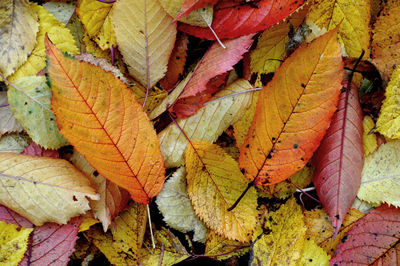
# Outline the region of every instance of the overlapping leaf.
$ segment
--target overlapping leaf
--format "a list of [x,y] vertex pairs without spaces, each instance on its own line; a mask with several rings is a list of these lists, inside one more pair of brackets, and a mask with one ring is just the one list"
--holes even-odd
[[24,129],[22,127],[15,118],[14,115],[10,109],[9,105],[8,107],[7,93],[8,92],[0,91],[0,138],[3,134],[7,133],[16,132],[20,132]]
[[[185,119],[177,119],[177,122],[186,135],[193,141],[206,141],[211,143],[215,141],[222,132],[239,119],[251,103],[253,93],[249,92],[211,102],[201,109],[194,115]],[[169,168],[182,165],[184,161],[183,155],[186,149],[188,142],[184,135],[175,124],[171,124],[159,134],[160,144],[166,167]],[[243,80],[238,80],[215,95],[215,99],[251,88],[250,82]]]
[[112,74],[88,63],[78,61],[64,55],[46,39],[46,46],[48,58],[48,74],[53,91],[52,106],[61,132],[68,140],[97,170],[102,175],[116,184],[128,190],[134,200],[141,203],[146,203],[160,191],[164,182],[164,167],[157,137],[154,130],[142,108],[128,88]]
[[363,122],[363,127],[364,131],[363,136],[363,143],[364,155],[367,156],[373,153],[378,147],[377,138],[375,134],[370,131],[374,128],[375,128],[375,124],[373,120],[370,116],[369,117],[368,115],[364,117]]
[[17,265],[22,259],[28,247],[28,242],[30,234],[33,229],[29,228],[21,228],[18,226],[12,224],[8,224],[0,220],[0,260],[1,264],[6,265]]
[[195,211],[202,221],[210,228],[229,239],[244,242],[250,240],[256,221],[256,191],[252,187],[243,198],[240,204],[232,211],[227,210],[247,187],[247,183],[240,171],[236,161],[227,154],[218,146],[214,144],[203,142],[194,142],[193,147],[189,145],[186,152],[187,186],[188,193]]
[[4,153],[5,152],[19,153],[23,152],[25,148],[29,145],[30,139],[29,137],[25,135],[15,134],[7,134],[9,135],[5,135],[0,138],[0,152]]
[[[264,30],[282,20],[299,7],[304,1],[263,0],[257,1],[254,6],[250,3],[241,4],[234,0],[222,0],[214,7],[215,11],[212,26],[218,37],[222,39],[229,38],[235,38],[239,36],[246,35]],[[209,28],[200,28],[183,24],[178,28],[185,32],[200,38],[215,39],[215,37]]]
[[176,23],[172,23],[172,19],[164,10],[157,0],[139,0],[135,1],[121,0],[114,4],[111,15],[118,47],[122,54],[125,62],[127,63],[130,74],[144,86],[150,88],[154,86],[165,74],[169,58],[174,46],[176,35]]
[[0,62],[0,71],[6,77],[13,73],[26,61],[28,56],[34,48],[36,43],[36,37],[39,26],[37,20],[37,16],[34,10],[32,10],[31,5],[28,0],[5,0],[0,2],[0,55],[1,53]]
[[28,219],[36,225],[41,225],[46,222],[51,221],[66,224],[70,218],[83,213],[90,209],[86,196],[97,201],[99,197],[91,186],[89,180],[80,172],[65,160],[8,153],[0,153],[0,203],[15,211]]
[[180,16],[180,11],[184,8],[186,3],[185,0],[158,0],[162,6],[170,16],[174,18],[174,21],[178,20],[181,22],[186,23],[190,25],[202,27],[207,27],[207,24],[211,24],[213,19],[213,8],[212,4],[215,4],[216,0],[206,0],[207,3],[204,4],[201,9],[197,7],[197,10],[192,9],[184,13],[188,16]]
[[[212,255],[214,259],[221,260],[225,260],[233,256],[239,256],[243,255],[249,251],[249,247],[248,247],[247,243],[243,244],[238,241],[230,240],[224,237],[220,236],[213,231],[209,231],[206,241],[205,254],[208,255]],[[214,256],[219,255],[221,256]]]
[[42,5],[61,22],[66,25],[69,22],[75,11],[75,5],[74,3],[64,2],[47,2]]
[[315,171],[313,181],[318,195],[324,207],[329,213],[336,234],[340,228],[344,218],[349,210],[357,194],[361,180],[361,173],[364,161],[362,140],[363,134],[363,114],[358,97],[358,89],[353,83],[349,89],[347,83],[343,88],[339,98],[338,108],[333,117],[329,128],[314,156]]
[[22,153],[22,154],[34,156],[45,157],[56,158],[60,158],[59,154],[60,153],[56,150],[45,149],[34,142],[31,142],[25,149]]
[[264,87],[259,96],[254,118],[244,144],[242,146],[239,161],[240,168],[244,170],[246,178],[261,186],[277,183],[289,177],[304,166],[317,148],[330,123],[331,118],[335,110],[341,86],[343,70],[339,44],[336,39],[337,28],[315,40],[310,44],[295,51],[281,66],[275,74],[274,78]]
[[177,20],[188,15],[194,10],[201,8],[203,8],[208,5],[213,5],[217,3],[219,1],[217,0],[185,0],[182,6],[181,5],[181,9],[177,15],[175,19]]

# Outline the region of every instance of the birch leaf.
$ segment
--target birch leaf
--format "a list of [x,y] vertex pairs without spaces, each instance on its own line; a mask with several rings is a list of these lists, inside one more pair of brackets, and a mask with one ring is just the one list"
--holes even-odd
[[15,119],[13,112],[10,110],[10,106],[6,106],[8,103],[7,96],[7,92],[3,91],[0,91],[0,138],[3,134],[7,133],[16,132],[21,132],[23,129],[19,122]]
[[12,224],[8,224],[0,220],[0,264],[5,265],[16,266],[23,258],[28,246],[28,242],[29,236],[33,229],[31,228],[26,228],[22,227]]
[[193,142],[193,147],[189,145],[186,152],[187,182],[187,190],[195,211],[202,221],[210,228],[231,240],[237,240],[241,242],[250,241],[256,221],[256,192],[254,188],[250,189],[243,198],[239,205],[231,211],[226,211],[247,187],[247,183],[239,169],[236,161],[224,152],[225,151],[217,145],[205,142]]
[[[191,141],[206,141],[211,143],[215,141],[222,132],[239,119],[249,106],[252,100],[252,93],[248,92],[214,101],[199,109],[195,115],[184,119],[177,119],[177,122]],[[160,141],[160,146],[164,159],[166,168],[181,166],[184,162],[183,155],[188,144],[187,140],[178,127],[174,124],[170,124],[168,127],[158,134]],[[214,99],[232,94],[236,92],[243,91],[252,87],[247,80],[238,80],[215,95]]]
[[172,228],[184,233],[190,231],[194,231],[193,241],[204,242],[207,236],[207,230],[204,224],[196,216],[187,193],[186,184],[186,171],[184,167],[180,167],[166,182],[163,188],[157,197],[156,202],[165,222]]
[[150,88],[154,86],[165,74],[169,58],[175,43],[176,33],[176,23],[172,23],[172,18],[166,13],[157,0],[138,0],[134,1],[124,0],[119,0],[114,4],[111,16],[118,46],[128,67],[129,73],[145,87]]
[[17,119],[33,140],[35,142],[45,148],[53,149],[57,149],[68,144],[67,140],[60,134],[53,114],[51,110],[51,90],[46,83],[46,77],[42,76],[26,76],[15,81],[15,85],[21,90],[16,90],[15,88],[10,86],[8,92],[7,92],[11,110],[13,111]]
[[28,56],[34,48],[36,43],[36,37],[39,27],[36,14],[28,0],[3,0],[0,4],[0,55],[1,53],[0,62],[0,71],[6,77],[12,74],[27,60]]

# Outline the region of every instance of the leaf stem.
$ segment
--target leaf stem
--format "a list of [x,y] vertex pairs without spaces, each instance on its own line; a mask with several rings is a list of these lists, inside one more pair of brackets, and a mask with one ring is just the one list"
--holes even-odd
[[9,106],[9,104],[2,104],[4,105],[0,105],[0,108]]
[[108,4],[116,2],[116,0],[96,0],[103,3],[107,3]]
[[154,250],[156,248],[155,243],[152,227],[151,217],[150,212],[149,204],[146,205],[147,209],[149,224],[151,238],[152,242],[152,246]]
[[216,33],[211,26],[211,25],[204,17],[200,12],[200,15],[207,25],[208,27],[211,31],[215,37],[217,41],[220,45],[222,48],[226,49],[226,47],[219,38]]
[[254,185],[254,180],[250,182],[249,182],[247,187],[242,193],[232,206],[227,209],[227,211],[232,211],[238,204],[245,195],[250,188]]
[[150,88],[150,68],[149,63],[150,65],[149,52],[149,48],[147,32],[147,0],[144,0],[144,35],[145,41],[146,59],[146,95],[143,104],[143,108],[145,107],[147,100]]

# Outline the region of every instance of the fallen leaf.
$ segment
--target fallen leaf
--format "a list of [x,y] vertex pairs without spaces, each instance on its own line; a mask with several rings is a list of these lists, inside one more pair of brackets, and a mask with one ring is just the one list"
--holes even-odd
[[[211,26],[220,39],[230,39],[264,30],[279,22],[303,4],[303,0],[299,1],[263,0],[256,2],[254,7],[248,3],[243,4],[235,3],[235,0],[222,0],[214,8],[214,15],[213,22]],[[215,38],[214,34],[207,28],[194,27],[184,24],[180,24],[179,30],[200,38],[204,38],[214,40]]]
[[351,208],[353,208],[359,210],[361,212],[366,214],[367,213],[372,209],[373,209],[379,206],[379,204],[372,204],[362,200],[357,197],[356,198]]
[[21,154],[34,156],[45,157],[56,158],[60,158],[59,154],[57,150],[53,150],[45,149],[34,142],[31,142],[25,149]]
[[28,242],[29,236],[33,229],[31,228],[24,228],[13,224],[9,224],[2,221],[0,221],[0,260],[1,264],[6,265],[17,265],[23,258],[28,246]]
[[32,52],[25,63],[11,76],[7,79],[12,82],[21,77],[28,76],[33,76],[46,67],[46,60],[44,42],[45,34],[47,33],[49,37],[59,50],[72,54],[76,54],[78,51],[73,37],[68,29],[43,7],[35,3],[31,3],[31,8],[36,12],[39,19],[39,31],[36,37],[36,45]]
[[[52,105],[60,131],[67,139],[88,161],[102,175],[119,186],[128,190],[134,200],[141,203],[148,203],[161,189],[164,182],[164,174],[165,170],[157,136],[149,120],[130,90],[126,87],[124,83],[110,73],[88,63],[78,61],[62,54],[59,50],[46,39],[46,52],[48,56],[48,75],[53,92]],[[67,99],[64,95],[68,95]]]
[[81,214],[90,209],[86,196],[94,200],[99,199],[99,195],[97,195],[86,177],[65,160],[8,153],[0,153],[0,174],[1,178],[0,193],[0,202],[28,219],[36,225],[41,225],[46,222],[51,221],[66,224],[71,217]]
[[7,93],[10,106],[16,118],[27,132],[33,141],[45,148],[53,149],[57,149],[68,144],[67,140],[60,134],[53,114],[51,110],[51,90],[46,82],[46,77],[42,76],[26,76],[16,80],[15,85],[20,89],[18,90],[11,86],[9,88]]
[[[208,104],[204,107],[198,110],[196,114],[190,117],[183,119],[177,119],[176,121],[191,141],[206,141],[211,143],[215,141],[222,132],[239,119],[248,107],[253,97],[251,92],[249,92],[217,100]],[[184,164],[184,160],[183,156],[187,146],[188,142],[181,130],[172,122],[168,127],[158,134],[161,151],[163,155],[166,168],[176,167]],[[244,80],[238,80],[214,96],[215,99],[225,96],[251,88],[250,82]]]
[[207,236],[207,229],[195,214],[188,195],[186,187],[186,172],[185,167],[180,167],[166,182],[163,188],[157,197],[156,202],[159,209],[164,218],[163,219],[170,227],[181,232],[185,233],[189,231],[194,231],[193,241],[204,242]]
[[378,148],[377,139],[376,135],[375,134],[371,132],[375,127],[375,123],[371,117],[367,115],[365,115],[363,121],[363,126],[364,130],[363,135],[363,145],[364,155],[367,156],[371,154]]
[[[233,256],[241,256],[245,254],[249,251],[249,247],[248,243],[244,244],[237,241],[230,240],[224,237],[220,236],[213,231],[209,231],[206,241],[205,246],[206,244],[205,251],[205,255],[209,256],[214,259],[220,260],[225,260]],[[223,253],[225,255],[219,255]]]
[[1,153],[10,152],[15,153],[19,153],[23,152],[25,148],[29,145],[29,141],[30,143],[29,137],[23,135],[17,134],[9,134],[2,136],[0,139],[0,151]]
[[122,54],[124,60],[128,66],[129,73],[144,86],[147,88],[153,87],[165,74],[169,58],[174,46],[176,35],[176,23],[172,23],[172,18],[166,13],[157,0],[139,0],[135,1],[123,0],[119,0],[113,6],[111,15],[118,47]]
[[398,241],[400,237],[400,209],[393,207],[389,207],[386,205],[382,205],[376,209],[373,210],[355,223],[355,224],[348,232],[347,236],[344,237],[338,247],[336,252],[336,256],[331,259],[330,264],[349,264],[380,265],[395,265],[398,260],[399,252],[399,248]]
[[340,228],[343,221],[353,202],[356,197],[361,181],[361,176],[364,160],[364,156],[362,140],[363,134],[363,114],[358,97],[358,88],[353,84],[349,87],[347,83],[343,88],[339,98],[338,109],[333,116],[331,123],[322,141],[313,158],[313,162],[315,166],[313,181],[319,198],[323,206],[328,212],[332,222],[336,234]]
[[362,173],[361,185],[357,195],[361,199],[371,203],[379,204],[383,203],[387,203],[400,208],[400,198],[398,192],[400,188],[400,167],[399,163],[400,157],[400,141],[395,141],[383,144],[372,154],[365,159],[364,167]]
[[232,212],[227,210],[247,187],[247,183],[239,169],[236,161],[224,152],[224,150],[217,145],[205,142],[193,142],[193,147],[189,145],[186,152],[187,186],[187,190],[195,212],[208,227],[231,240],[237,240],[241,242],[245,242],[250,240],[256,223],[256,215],[257,198],[255,189],[251,188],[243,198],[239,205]]
[[207,23],[211,25],[213,18],[213,9],[212,2],[216,2],[218,0],[205,0],[211,3],[207,3],[200,9],[199,7],[198,9],[189,11],[188,15],[184,17],[178,17],[180,11],[183,7],[185,3],[185,0],[159,0],[162,6],[170,16],[174,18],[174,21],[178,20],[181,22],[194,26],[203,27],[207,27]]
[[188,15],[193,11],[197,9],[206,7],[208,5],[214,5],[219,1],[217,0],[185,0],[179,12],[175,18],[175,20],[178,20]]
[[358,58],[364,49],[365,53],[364,59],[369,57],[369,42],[370,44],[369,26],[371,13],[370,0],[357,0],[353,1],[341,0],[329,0],[325,1],[321,0],[315,0],[311,3],[309,12],[306,19],[306,24],[312,27],[314,25],[323,30],[332,30],[340,24],[338,32],[339,41],[344,45],[344,48],[348,56]]
[[281,182],[289,177],[304,166],[316,150],[330,123],[331,118],[335,110],[341,86],[343,69],[339,45],[336,40],[337,28],[320,37],[308,45],[303,46],[294,52],[281,66],[275,74],[274,78],[260,92],[253,121],[245,141],[240,150],[239,165],[244,171],[246,178],[260,186],[265,186]]
[[314,266],[312,265],[319,266],[327,266],[329,265],[329,261],[331,256],[329,255],[312,240],[306,240],[304,243],[304,247],[302,255],[297,265],[306,266]]
[[0,138],[4,133],[20,132],[24,129],[22,127],[19,123],[15,118],[13,113],[10,109],[10,107],[8,104],[7,96],[7,92],[3,91],[0,91]]
[[67,25],[75,11],[75,5],[74,3],[62,2],[47,2],[43,4],[43,7],[47,9],[50,13],[54,15],[54,17],[64,24]]
[[1,33],[0,52],[1,56],[0,61],[0,72],[6,77],[15,72],[25,62],[35,46],[36,40],[36,36],[38,31],[39,25],[37,21],[37,16],[28,0],[3,0],[0,5],[1,14],[0,15],[0,29]]

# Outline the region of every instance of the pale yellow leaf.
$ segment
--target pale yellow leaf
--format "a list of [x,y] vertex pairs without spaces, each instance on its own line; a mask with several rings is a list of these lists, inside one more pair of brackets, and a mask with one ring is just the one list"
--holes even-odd
[[9,266],[17,266],[24,256],[28,246],[28,242],[29,236],[33,228],[26,228],[20,227],[16,225],[10,224],[0,221],[0,265]]
[[30,141],[28,137],[24,135],[13,133],[15,134],[7,134],[1,137],[0,140],[0,153],[8,152],[17,153],[21,153],[28,146]]
[[[219,260],[225,260],[233,256],[241,256],[245,254],[249,251],[249,243],[241,243],[237,241],[230,240],[221,236],[217,235],[214,231],[210,231],[207,236],[206,243],[205,251],[205,255],[213,255],[209,257],[211,258]],[[215,256],[219,254],[224,254],[226,255]]]
[[316,244],[313,240],[309,239],[304,242],[304,246],[303,253],[298,264],[296,265],[303,266],[328,266],[331,256],[326,253],[323,249]]
[[357,197],[356,197],[351,208],[356,209],[363,213],[367,213],[372,209],[379,206],[381,204],[372,204],[368,202],[361,200]]
[[[202,8],[194,10],[186,16],[178,20],[178,21],[195,26],[203,27],[207,27],[207,23],[211,25],[213,17],[213,6],[209,5]],[[185,0],[159,0],[161,4],[166,11],[171,17],[175,18],[179,12]]]
[[186,184],[186,171],[184,167],[180,167],[165,183],[163,188],[157,196],[156,202],[165,222],[172,228],[184,233],[190,231],[194,231],[193,241],[204,242],[207,236],[207,230],[204,224],[196,216],[187,193]]
[[35,75],[46,66],[46,60],[44,42],[45,33],[47,33],[51,41],[59,49],[70,54],[76,54],[78,51],[73,37],[68,29],[43,7],[33,3],[31,5],[31,9],[35,11],[39,19],[39,31],[36,37],[36,45],[28,59],[13,75],[7,79],[12,82],[21,77]]
[[[253,92],[247,92],[214,101],[199,109],[195,115],[184,119],[176,119],[177,122],[191,141],[206,141],[211,143],[215,141],[222,132],[228,128],[232,124],[239,120],[243,114],[251,104],[253,96]],[[172,122],[168,127],[158,134],[160,141],[160,145],[161,151],[164,157],[165,165],[168,168],[180,166],[184,163],[183,155],[188,143],[185,137],[176,125]],[[217,99],[237,92],[244,91],[251,88],[250,82],[242,79],[233,83],[215,95],[213,99]]]
[[377,131],[386,137],[393,139],[400,139],[400,106],[398,103],[400,100],[400,66],[397,66],[395,70],[392,74],[390,81],[386,89],[385,94],[385,98],[381,107],[380,114],[376,125]]
[[3,91],[0,91],[0,138],[3,134],[7,133],[16,132],[21,132],[23,129],[19,122],[15,119],[14,115],[10,109],[10,106],[6,106],[8,103],[7,96],[7,92]]
[[375,128],[375,124],[373,120],[370,116],[369,117],[368,115],[364,117],[363,122],[363,143],[364,155],[367,156],[374,152],[377,148],[378,147],[376,135],[370,131]]
[[36,37],[38,30],[37,16],[34,10],[32,10],[31,5],[28,0],[2,0],[0,4],[0,72],[7,77],[13,73],[26,61],[28,56],[34,48],[36,43]]
[[257,194],[254,188],[250,188],[237,206],[232,211],[227,211],[247,187],[248,183],[239,169],[238,163],[228,155],[217,145],[205,142],[193,142],[193,147],[189,145],[186,152],[187,186],[188,193],[195,212],[206,225],[217,233],[230,239],[245,242],[250,240],[256,223],[256,218]]
[[43,7],[47,9],[56,18],[61,22],[66,25],[69,21],[75,10],[75,5],[74,3],[66,2],[47,2],[43,4]]
[[357,197],[368,202],[377,204],[386,203],[400,208],[400,163],[399,165],[400,157],[400,141],[393,141],[381,145],[374,153],[367,157],[365,159],[364,165],[362,173],[361,185],[357,195]]
[[158,0],[138,0],[134,1],[126,0],[119,0],[114,4],[111,15],[118,47],[122,54],[124,60],[128,66],[129,73],[144,86],[151,88],[165,75],[170,55],[174,46],[177,31],[176,28],[176,23],[172,23],[172,19],[161,6]]
[[0,153],[0,203],[15,211],[29,220],[37,226],[41,225],[46,222],[54,222],[64,224],[68,222],[70,218],[81,214],[90,209],[87,197],[94,200],[99,198],[94,189],[90,186],[90,182],[84,175],[65,160],[45,157],[39,157],[9,153]]
[[249,264],[253,266],[258,265],[262,266],[273,265],[298,265],[298,262],[301,257],[304,246],[306,228],[302,211],[300,207],[296,202],[295,198],[292,197],[275,212],[264,213],[265,223],[262,228],[261,226],[257,226],[257,228],[253,235],[253,241],[255,241],[253,247],[253,257]]
[[369,58],[369,44],[370,40],[369,27],[371,9],[370,4],[370,0],[356,0],[352,1],[344,0],[314,0],[311,4],[309,12],[306,19],[306,24],[312,26],[314,24],[322,30],[330,30],[336,27],[340,22],[341,24],[338,32],[339,40],[344,46],[346,53],[351,57],[360,57],[362,50],[365,50],[364,58]]

